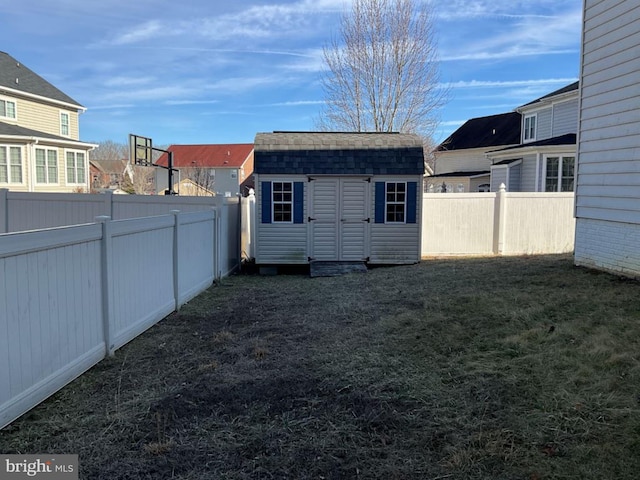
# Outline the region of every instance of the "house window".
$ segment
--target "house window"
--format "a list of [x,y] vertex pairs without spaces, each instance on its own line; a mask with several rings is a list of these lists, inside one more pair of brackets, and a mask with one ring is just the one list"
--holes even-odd
[[61,135],[65,136],[69,136],[69,114],[61,111],[60,116],[60,131]]
[[569,192],[574,191],[574,180],[575,156],[551,156],[545,158],[545,192]]
[[523,142],[528,142],[536,140],[536,120],[537,116],[535,115],[524,116]]
[[406,182],[386,182],[386,192],[385,213],[386,223],[405,223],[406,201]]
[[57,150],[51,149],[36,148],[36,183],[53,184],[58,183],[58,173]]
[[8,119],[16,120],[16,102],[4,99],[0,99],[0,117]]
[[10,146],[0,146],[0,184],[9,184],[22,183],[23,181],[22,168],[22,151],[20,147]]
[[230,178],[233,179],[237,179],[238,175],[238,170],[236,169],[232,169],[230,173]]
[[272,182],[272,202],[273,214],[272,218],[274,223],[292,223],[293,207],[293,182]]
[[66,151],[66,162],[67,184],[86,184],[86,173],[85,152]]

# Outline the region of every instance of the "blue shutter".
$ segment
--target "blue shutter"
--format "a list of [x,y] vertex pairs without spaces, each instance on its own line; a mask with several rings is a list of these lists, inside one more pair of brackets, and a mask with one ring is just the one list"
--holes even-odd
[[271,182],[264,181],[261,183],[262,187],[261,189],[262,201],[261,199],[262,207],[262,223],[272,223],[271,212],[271,190]]
[[417,204],[416,206],[417,198],[417,182],[407,182],[407,216],[406,223],[412,224],[416,224],[416,220]]
[[375,182],[375,223],[385,223],[385,186],[385,182]]
[[298,224],[304,223],[303,215],[304,207],[304,186],[303,182],[294,182],[293,187],[293,223]]

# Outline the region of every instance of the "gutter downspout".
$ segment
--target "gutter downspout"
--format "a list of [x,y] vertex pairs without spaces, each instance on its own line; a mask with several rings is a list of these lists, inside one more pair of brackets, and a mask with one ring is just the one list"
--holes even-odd
[[29,157],[27,165],[28,165],[28,169],[27,192],[34,192],[35,164],[35,145],[39,144],[39,139],[35,137],[31,137],[31,143],[28,144],[29,148],[28,155]]

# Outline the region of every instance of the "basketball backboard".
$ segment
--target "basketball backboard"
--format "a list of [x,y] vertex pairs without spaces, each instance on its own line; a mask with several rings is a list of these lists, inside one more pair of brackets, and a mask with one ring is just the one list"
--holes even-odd
[[129,137],[130,159],[130,163],[134,165],[145,166],[153,166],[153,150],[151,138],[144,137],[132,134],[130,134]]

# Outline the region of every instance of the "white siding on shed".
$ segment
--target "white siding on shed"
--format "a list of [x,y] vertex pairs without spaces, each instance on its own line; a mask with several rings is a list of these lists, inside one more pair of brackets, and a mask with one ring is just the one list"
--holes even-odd
[[[292,223],[262,223],[260,199],[262,198],[262,181],[295,182],[304,182],[305,198],[308,187],[307,176],[291,176],[255,175],[255,182],[257,203],[256,212],[256,236],[257,240],[256,251],[256,264],[299,264],[307,262],[308,253],[307,238],[307,223],[296,224]],[[303,213],[305,220],[307,216],[307,202],[305,200]]]

